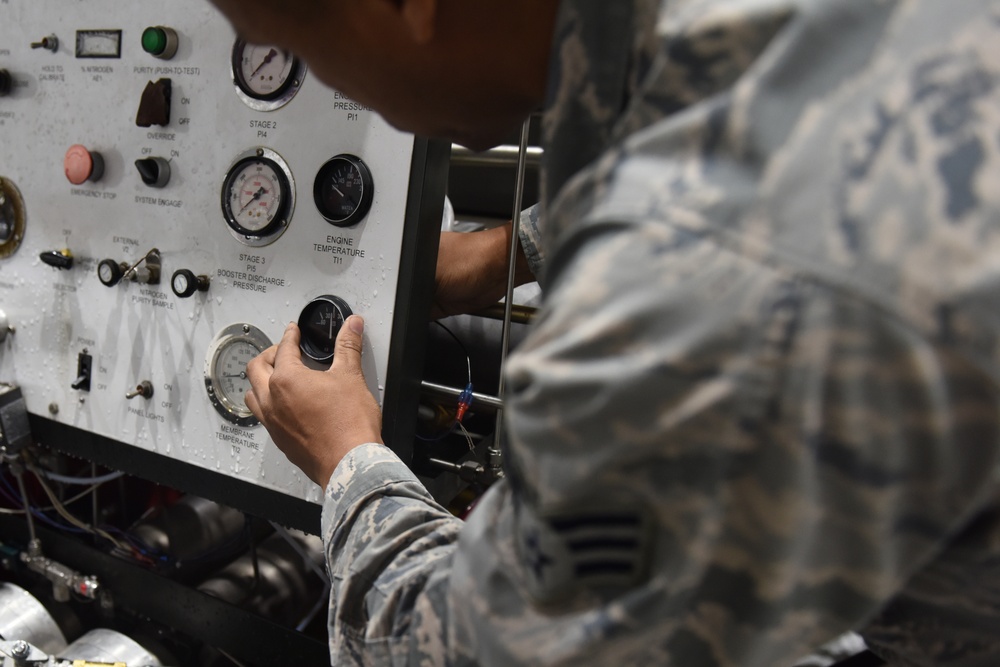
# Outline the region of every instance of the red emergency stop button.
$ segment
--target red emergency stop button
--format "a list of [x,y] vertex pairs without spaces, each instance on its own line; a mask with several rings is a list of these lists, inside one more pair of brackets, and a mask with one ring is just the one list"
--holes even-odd
[[71,184],[80,185],[88,181],[97,181],[102,177],[104,169],[104,161],[100,153],[88,151],[84,146],[77,144],[69,148],[64,159],[64,165],[65,175]]

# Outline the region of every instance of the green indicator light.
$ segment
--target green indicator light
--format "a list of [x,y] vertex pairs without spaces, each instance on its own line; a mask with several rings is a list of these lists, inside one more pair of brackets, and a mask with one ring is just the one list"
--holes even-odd
[[141,40],[143,49],[148,53],[155,56],[162,54],[165,50],[167,45],[167,37],[166,33],[162,28],[154,27],[150,27],[144,30]]

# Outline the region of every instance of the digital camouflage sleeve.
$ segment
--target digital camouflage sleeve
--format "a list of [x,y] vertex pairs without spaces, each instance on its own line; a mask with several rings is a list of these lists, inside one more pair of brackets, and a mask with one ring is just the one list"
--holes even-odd
[[493,487],[464,525],[440,508],[387,448],[367,444],[345,457],[327,488],[322,524],[333,585],[330,614],[331,654],[337,665],[676,665],[684,667],[781,667],[853,628],[895,666],[980,667],[1000,665],[1000,338],[1000,2],[921,0],[563,0],[554,47],[544,134],[542,225],[532,235],[545,251],[545,304],[530,337],[508,363],[506,481]]

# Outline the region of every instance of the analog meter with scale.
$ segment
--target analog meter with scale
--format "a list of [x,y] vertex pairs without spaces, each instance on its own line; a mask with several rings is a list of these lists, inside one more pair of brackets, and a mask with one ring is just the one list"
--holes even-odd
[[210,401],[218,413],[226,420],[239,426],[253,426],[260,423],[246,405],[244,397],[251,385],[246,372],[247,364],[272,344],[266,335],[255,326],[238,322],[223,329],[216,336],[209,347],[205,365],[204,380]]
[[252,44],[242,39],[237,39],[232,54],[232,77],[237,94],[244,103],[258,111],[273,111],[287,104],[299,90],[306,70],[304,63],[290,52],[275,46]]

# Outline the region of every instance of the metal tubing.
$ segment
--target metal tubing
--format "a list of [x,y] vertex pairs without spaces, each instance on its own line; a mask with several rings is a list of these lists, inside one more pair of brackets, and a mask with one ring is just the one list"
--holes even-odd
[[[451,387],[426,381],[422,381],[421,388],[428,392],[458,398],[464,390],[459,388]],[[485,394],[473,392],[473,405],[484,405],[491,408],[498,409],[502,407],[502,401],[497,397]]]
[[[512,221],[511,243],[509,252],[508,281],[503,324],[498,395],[502,401],[504,394],[504,375],[509,346],[517,254],[519,243],[519,229],[522,206],[530,122],[530,118],[525,120],[522,126],[518,158]],[[503,413],[502,405],[497,409],[495,435],[496,435],[495,446],[491,447],[490,455],[494,456],[499,453],[499,445],[501,433]]]
[[[501,145],[487,151],[479,152],[472,151],[460,145],[452,144],[452,164],[456,167],[480,168],[485,167],[515,167],[518,163],[520,153],[518,146],[508,145]],[[527,147],[526,161],[529,167],[538,168],[543,154],[543,149],[539,147]]]

